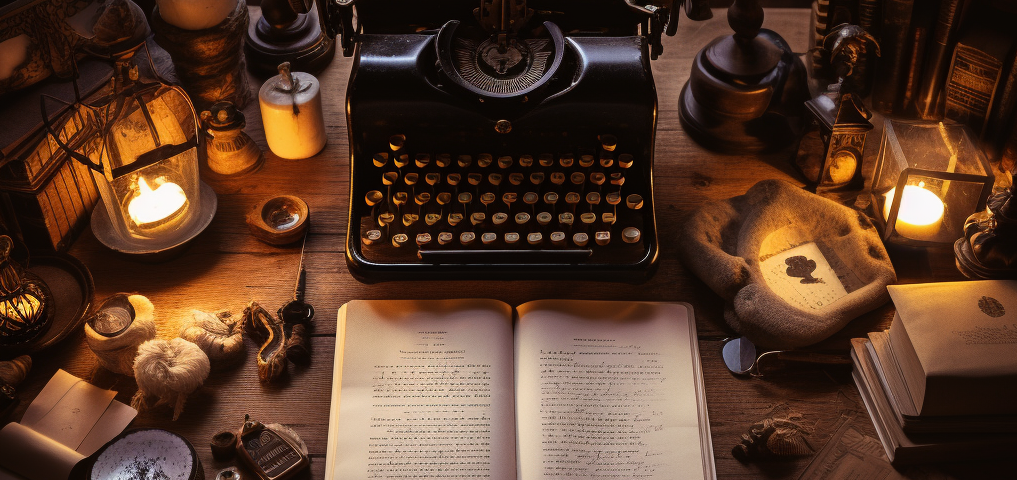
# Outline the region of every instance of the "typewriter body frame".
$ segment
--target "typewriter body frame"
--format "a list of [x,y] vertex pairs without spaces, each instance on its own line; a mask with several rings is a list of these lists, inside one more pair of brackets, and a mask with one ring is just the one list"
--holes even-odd
[[[515,280],[538,279],[608,280],[635,283],[647,280],[656,270],[658,251],[652,196],[652,172],[657,110],[656,91],[649,63],[660,51],[660,34],[673,34],[677,5],[634,4],[634,0],[530,0],[529,5],[523,0],[330,0],[319,3],[327,32],[341,34],[344,54],[356,57],[345,97],[350,150],[350,204],[346,249],[348,270],[363,282],[426,279],[458,280],[467,279]],[[554,154],[556,163],[563,152],[612,157],[605,149],[594,148],[603,134],[617,137],[617,152],[631,154],[635,159],[624,180],[630,191],[645,191],[645,202],[635,221],[641,231],[638,251],[617,237],[586,260],[565,249],[520,250],[521,255],[497,247],[462,258],[387,256],[387,235],[378,246],[366,246],[361,236],[375,219],[364,199],[368,192],[377,189],[381,173],[372,162],[373,155],[403,147],[413,158],[413,152],[451,155],[453,167],[458,153],[509,155],[517,162],[521,155]],[[456,31],[485,29],[496,39],[529,28],[547,36],[557,33],[555,50],[548,62],[554,64],[537,85],[503,94],[476,91],[443,62]],[[503,14],[492,23],[477,12],[493,5]],[[391,135],[400,136],[406,145],[391,146]],[[417,250],[412,238],[402,251]],[[507,27],[500,34],[497,25]]]

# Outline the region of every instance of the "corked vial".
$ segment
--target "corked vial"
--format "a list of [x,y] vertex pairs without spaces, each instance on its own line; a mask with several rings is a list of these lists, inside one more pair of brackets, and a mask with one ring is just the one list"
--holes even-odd
[[279,66],[280,74],[269,79],[260,89],[259,96],[262,118],[268,145],[271,151],[280,158],[289,159],[302,159],[310,157],[321,151],[326,141],[319,80],[307,72],[290,72],[289,62],[285,62]]

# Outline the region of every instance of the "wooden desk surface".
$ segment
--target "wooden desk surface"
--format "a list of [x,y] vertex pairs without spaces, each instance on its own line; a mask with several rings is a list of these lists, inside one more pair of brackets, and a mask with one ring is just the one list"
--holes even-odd
[[[180,419],[173,423],[168,407],[140,413],[133,426],[166,428],[186,436],[198,450],[208,479],[228,464],[212,460],[208,445],[213,433],[239,427],[246,413],[264,422],[290,424],[308,444],[312,456],[311,478],[323,479],[335,339],[337,308],[351,299],[490,297],[514,304],[545,298],[588,298],[691,302],[696,312],[716,466],[720,478],[798,477],[812,458],[743,464],[730,453],[751,424],[762,419],[776,404],[785,403],[817,425],[811,444],[821,450],[842,416],[853,416],[850,423],[864,435],[876,435],[847,371],[803,370],[766,379],[733,377],[719,359],[720,341],[733,333],[723,321],[723,301],[678,262],[678,224],[687,213],[705,202],[740,195],[760,179],[778,178],[801,184],[789,162],[789,151],[763,156],[722,156],[705,150],[689,139],[678,123],[678,96],[696,51],[716,36],[729,33],[723,9],[710,21],[697,23],[682,19],[676,37],[666,38],[664,55],[653,63],[659,105],[654,176],[661,267],[644,285],[590,282],[510,281],[360,283],[351,277],[344,262],[349,178],[349,158],[344,100],[352,59],[339,55],[320,77],[324,99],[328,142],[324,151],[310,160],[282,161],[267,151],[256,101],[246,109],[248,131],[266,152],[267,161],[259,172],[236,180],[210,182],[218,195],[218,211],[210,227],[181,256],[161,264],[143,264],[112,254],[87,230],[69,250],[93,271],[97,301],[117,292],[136,292],[148,296],[155,304],[159,338],[177,337],[180,321],[193,309],[216,311],[230,309],[238,314],[253,299],[272,311],[291,298],[302,246],[271,247],[252,238],[243,220],[249,208],[264,197],[287,192],[302,197],[311,207],[311,225],[304,258],[307,271],[307,299],[316,308],[313,360],[309,367],[290,366],[288,376],[276,385],[259,384],[254,357],[257,346],[248,338],[246,363],[233,370],[212,373],[201,389],[191,396]],[[55,348],[35,355],[35,368],[21,392],[23,403],[12,417],[17,419],[57,368],[119,392],[117,399],[127,403],[136,390],[135,380],[101,370],[80,333]],[[782,34],[797,53],[808,49],[809,11],[802,9],[767,10],[764,26]],[[950,253],[938,252],[923,259],[900,259],[898,269],[902,280],[958,279]],[[847,350],[847,339],[887,326],[894,310],[888,305],[858,319],[825,345]],[[965,476],[967,466],[949,469],[954,475]],[[870,147],[878,143],[879,129],[871,135]],[[255,92],[262,79],[251,82]]]

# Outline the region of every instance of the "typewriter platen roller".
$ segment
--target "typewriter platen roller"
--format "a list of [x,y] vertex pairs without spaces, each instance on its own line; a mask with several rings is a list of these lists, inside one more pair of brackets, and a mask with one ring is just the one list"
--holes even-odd
[[345,53],[356,57],[347,93],[347,111],[351,156],[350,217],[346,252],[350,271],[361,280],[562,278],[638,282],[652,275],[658,254],[651,182],[657,99],[649,62],[660,50],[660,36],[678,20],[674,5],[638,4],[633,0],[519,0],[425,1],[335,0],[325,5],[332,30],[341,33]]

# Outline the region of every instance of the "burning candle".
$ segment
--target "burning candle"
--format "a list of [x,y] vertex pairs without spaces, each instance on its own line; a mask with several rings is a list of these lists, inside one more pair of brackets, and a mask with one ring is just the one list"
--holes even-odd
[[[917,185],[905,185],[897,213],[895,229],[897,233],[905,237],[917,240],[931,240],[937,235],[941,227],[945,211],[945,206],[942,200],[934,193],[924,188],[924,182]],[[886,192],[883,213],[884,219],[889,219],[890,212],[896,193],[896,187]]]
[[151,228],[162,225],[169,219],[183,210],[187,202],[187,198],[182,188],[175,183],[167,182],[161,177],[155,181],[164,180],[154,191],[143,177],[138,177],[138,194],[128,203],[128,213],[131,219],[141,228]]

